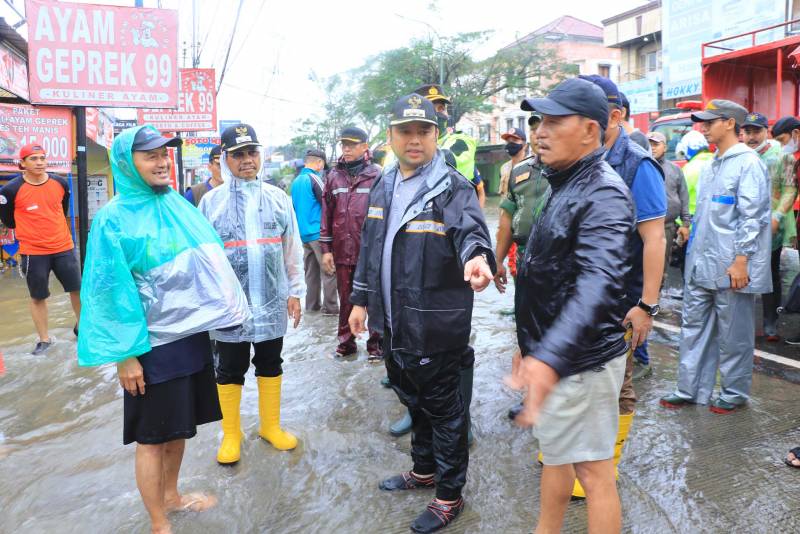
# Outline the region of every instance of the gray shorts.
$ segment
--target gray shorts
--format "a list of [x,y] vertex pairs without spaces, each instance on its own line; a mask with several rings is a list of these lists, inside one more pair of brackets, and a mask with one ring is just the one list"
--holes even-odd
[[589,370],[560,380],[544,403],[533,433],[538,440],[544,465],[561,465],[609,459],[613,457],[618,425],[619,409],[618,400],[624,377],[627,352],[608,362],[599,370]]

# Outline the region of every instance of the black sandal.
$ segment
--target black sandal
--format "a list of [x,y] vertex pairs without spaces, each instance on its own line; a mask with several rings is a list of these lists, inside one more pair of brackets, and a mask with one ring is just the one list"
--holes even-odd
[[427,534],[442,529],[451,523],[460,514],[464,507],[464,500],[460,496],[459,499],[451,504],[444,504],[435,499],[430,502],[425,511],[417,517],[411,526],[411,530],[416,533]]
[[[794,455],[796,461],[800,461],[800,445],[790,450],[787,454],[790,453]],[[791,460],[784,456],[784,463],[788,466],[796,469],[800,469],[800,465],[794,465]]]
[[410,471],[408,471],[388,478],[380,482],[379,487],[381,490],[388,491],[421,489],[433,488],[435,484],[433,476],[423,479],[416,476]]

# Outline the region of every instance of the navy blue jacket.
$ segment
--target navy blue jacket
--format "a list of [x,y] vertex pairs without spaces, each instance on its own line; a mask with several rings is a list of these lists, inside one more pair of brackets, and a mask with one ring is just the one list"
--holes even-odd
[[[394,238],[392,256],[391,321],[389,350],[417,356],[428,356],[465,347],[469,342],[474,294],[469,284],[462,279],[465,262],[484,252],[492,271],[497,272],[488,229],[477,199],[474,186],[453,168],[446,165],[443,157],[436,157],[430,172],[405,212],[400,229]],[[386,332],[381,283],[381,260],[395,180],[399,172],[395,164],[385,169],[371,187],[368,211],[362,230],[362,241],[350,299],[351,304],[368,307],[370,330]]]

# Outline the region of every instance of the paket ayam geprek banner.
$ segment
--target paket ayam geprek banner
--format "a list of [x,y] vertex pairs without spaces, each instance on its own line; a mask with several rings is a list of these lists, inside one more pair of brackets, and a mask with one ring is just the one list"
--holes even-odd
[[178,15],[176,10],[153,9],[61,2],[50,0],[26,0],[26,16],[28,25],[30,98],[32,103],[76,106],[174,108],[178,102],[178,72],[177,63]]

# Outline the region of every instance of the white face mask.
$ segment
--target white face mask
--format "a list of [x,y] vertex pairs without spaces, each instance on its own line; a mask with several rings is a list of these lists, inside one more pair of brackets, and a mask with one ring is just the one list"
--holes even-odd
[[789,154],[793,154],[799,150],[798,143],[795,137],[792,135],[791,141],[783,147],[783,153]]

